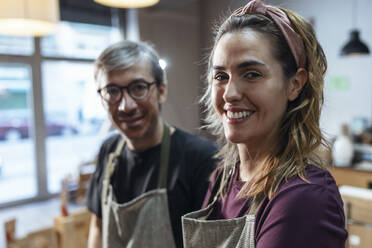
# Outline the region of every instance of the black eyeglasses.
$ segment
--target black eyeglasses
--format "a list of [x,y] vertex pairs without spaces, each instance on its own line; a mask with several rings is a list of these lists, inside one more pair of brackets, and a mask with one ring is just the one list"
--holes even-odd
[[123,94],[123,90],[126,89],[129,95],[135,100],[142,100],[146,98],[148,94],[150,86],[154,84],[157,82],[136,81],[135,81],[126,86],[110,85],[106,85],[108,86],[98,89],[97,92],[99,93],[103,100],[104,100],[109,104],[115,104],[121,101]]

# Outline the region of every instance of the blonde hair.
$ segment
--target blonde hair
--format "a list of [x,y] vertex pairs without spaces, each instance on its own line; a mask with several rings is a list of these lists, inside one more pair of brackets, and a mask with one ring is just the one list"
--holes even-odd
[[[239,194],[240,197],[254,197],[260,199],[265,196],[272,197],[278,189],[282,181],[298,175],[307,182],[304,173],[307,165],[311,164],[323,168],[322,161],[315,153],[316,148],[322,144],[327,147],[330,146],[321,133],[319,122],[323,98],[324,75],[327,68],[327,62],[323,51],[317,40],[312,26],[296,13],[280,8],[286,13],[296,31],[303,39],[307,58],[306,69],[308,73],[308,79],[297,99],[289,103],[280,125],[279,138],[271,153],[264,162],[263,170],[256,174],[250,182],[246,182]],[[212,133],[218,137],[218,141],[222,147],[217,155],[221,160],[219,168],[222,172],[221,182],[217,195],[225,193],[229,179],[229,171],[233,169],[239,160],[237,145],[227,141],[225,137],[222,123],[212,104],[211,95],[212,87],[211,83],[212,61],[214,50],[219,40],[225,33],[238,32],[248,28],[261,33],[271,40],[271,50],[275,57],[282,65],[284,75],[288,79],[296,73],[297,67],[293,56],[284,37],[273,21],[261,14],[248,14],[241,16],[230,16],[218,29],[215,36],[214,46],[209,57],[207,76],[208,85],[200,101],[204,105],[206,113],[206,126]]]

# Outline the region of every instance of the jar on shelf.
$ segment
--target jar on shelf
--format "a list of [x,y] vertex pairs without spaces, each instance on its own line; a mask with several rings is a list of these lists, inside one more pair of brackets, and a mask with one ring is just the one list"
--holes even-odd
[[345,167],[350,166],[352,165],[352,161],[354,154],[354,148],[349,129],[348,125],[344,124],[343,124],[341,128],[341,133],[337,136],[332,148],[332,152],[333,164],[336,166]]

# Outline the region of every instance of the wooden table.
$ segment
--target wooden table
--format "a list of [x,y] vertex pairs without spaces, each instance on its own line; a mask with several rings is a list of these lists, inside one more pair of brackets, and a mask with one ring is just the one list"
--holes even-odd
[[335,167],[333,166],[328,168],[330,172],[335,179],[336,182],[338,186],[342,185],[346,185],[364,188],[367,188],[372,189],[372,171],[367,170],[363,170],[347,167]]

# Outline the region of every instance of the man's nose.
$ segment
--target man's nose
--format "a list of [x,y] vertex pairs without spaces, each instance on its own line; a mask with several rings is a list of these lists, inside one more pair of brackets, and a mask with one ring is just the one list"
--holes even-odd
[[137,102],[131,97],[126,89],[124,89],[122,93],[122,97],[118,108],[119,108],[120,111],[129,112],[130,112],[136,108],[138,107]]

